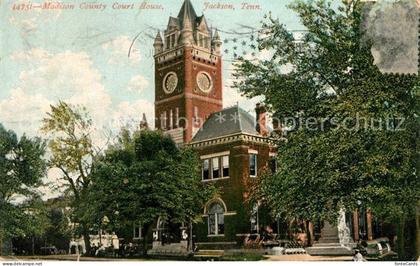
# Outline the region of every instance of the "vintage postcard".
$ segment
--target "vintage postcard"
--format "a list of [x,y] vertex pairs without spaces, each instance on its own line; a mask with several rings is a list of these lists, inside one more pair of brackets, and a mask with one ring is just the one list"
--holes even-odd
[[80,261],[97,264],[109,261],[122,263],[160,261],[167,263],[174,260],[195,263],[199,261],[280,261],[284,263],[314,261],[333,261],[338,264],[348,261],[391,261],[393,265],[416,265],[420,255],[419,108],[420,89],[419,62],[420,0],[363,0],[122,0],[0,0],[0,265],[15,265],[25,262],[42,265]]

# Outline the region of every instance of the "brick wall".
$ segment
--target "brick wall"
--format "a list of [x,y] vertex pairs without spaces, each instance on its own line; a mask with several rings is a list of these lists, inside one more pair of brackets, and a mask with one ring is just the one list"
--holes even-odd
[[[220,248],[221,243],[226,243],[226,245],[231,245],[231,242],[236,242],[238,246],[242,245],[243,235],[250,233],[251,226],[250,221],[250,207],[247,201],[250,194],[250,188],[253,178],[249,176],[249,148],[258,152],[257,160],[258,174],[266,170],[269,162],[270,147],[266,144],[262,144],[241,142],[236,143],[224,144],[206,147],[198,149],[200,156],[230,151],[229,160],[229,178],[210,181],[206,181],[213,183],[220,190],[220,197],[226,205],[228,215],[224,215],[225,228],[225,232],[224,236],[218,237],[212,236],[208,238],[208,221],[206,216],[203,216],[203,221],[195,226],[196,241],[206,248]],[[237,212],[234,216],[229,214]],[[213,246],[209,243],[215,243]]]
[[[179,111],[179,117],[184,119],[180,120],[179,126],[186,128],[184,135],[184,141],[189,142],[193,136],[193,127],[200,128],[210,114],[222,110],[222,61],[221,57],[218,58],[217,63],[204,60],[194,55],[195,49],[186,47],[183,51],[183,54],[171,60],[159,63],[156,58],[155,62],[155,120],[157,129],[161,129],[161,117],[162,113],[166,112],[166,128],[169,128],[170,112],[171,109],[175,120],[175,111],[177,107]],[[202,92],[198,87],[196,80],[197,74],[203,71],[211,76],[213,83],[213,89],[208,93]],[[168,95],[164,91],[162,87],[164,79],[169,72],[175,72],[178,77],[178,85],[174,92]],[[198,110],[198,119],[194,119],[194,109]],[[171,124],[175,125],[176,121]]]

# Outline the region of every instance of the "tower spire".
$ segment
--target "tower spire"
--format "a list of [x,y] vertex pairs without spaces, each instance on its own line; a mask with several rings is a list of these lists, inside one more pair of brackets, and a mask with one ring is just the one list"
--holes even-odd
[[191,26],[194,27],[193,22],[194,24],[197,17],[197,15],[193,6],[190,0],[185,0],[178,14],[178,18],[182,27],[187,26],[188,23],[191,23]]
[[161,35],[159,30],[155,38],[153,46],[154,46],[155,54],[161,53],[163,50],[163,41]]
[[179,12],[178,17],[179,23],[181,27],[181,42],[186,45],[190,45],[194,44],[194,40],[193,33],[197,16],[193,6],[190,1],[191,0],[185,0]]
[[221,49],[222,43],[217,27],[213,36],[212,42],[213,48],[216,54],[220,55],[221,53]]
[[149,129],[148,123],[147,120],[146,115],[147,114],[143,113],[141,122],[140,123],[140,130],[144,130]]

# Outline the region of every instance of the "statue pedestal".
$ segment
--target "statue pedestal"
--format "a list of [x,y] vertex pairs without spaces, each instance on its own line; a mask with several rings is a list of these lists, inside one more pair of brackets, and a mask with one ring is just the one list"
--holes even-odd
[[186,240],[181,240],[180,242],[180,246],[186,249],[188,249],[188,241]]
[[153,241],[152,244],[152,249],[154,249],[158,248],[162,246],[162,242],[160,241]]
[[326,221],[321,231],[321,237],[318,242],[317,242],[311,247],[306,248],[306,252],[310,255],[317,256],[326,256],[330,255],[335,256],[349,256],[353,255],[353,251],[351,247],[348,247],[340,244],[339,234],[337,226],[332,225]]

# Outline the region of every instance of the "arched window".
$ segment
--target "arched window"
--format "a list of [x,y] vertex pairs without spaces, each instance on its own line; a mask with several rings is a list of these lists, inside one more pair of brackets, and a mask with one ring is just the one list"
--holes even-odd
[[209,235],[223,235],[224,233],[224,209],[223,207],[220,203],[216,202],[210,205],[208,209],[208,229]]

